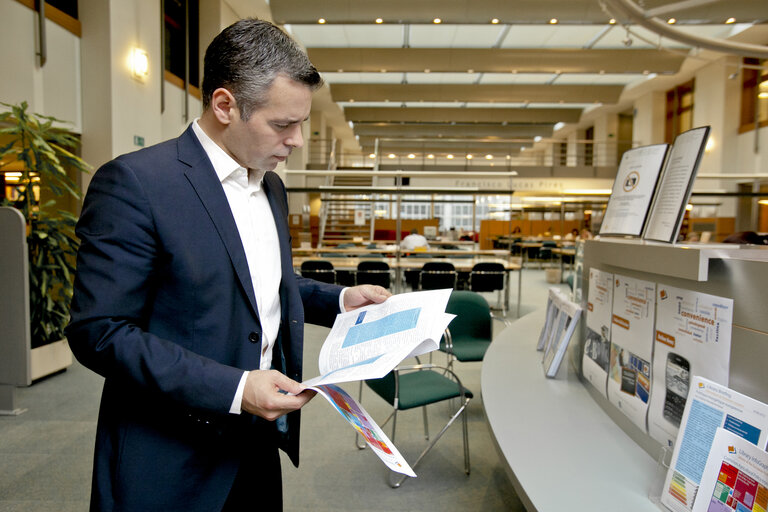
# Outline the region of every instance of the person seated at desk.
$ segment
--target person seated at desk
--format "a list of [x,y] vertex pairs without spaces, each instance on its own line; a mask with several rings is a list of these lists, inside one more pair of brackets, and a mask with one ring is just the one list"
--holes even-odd
[[410,234],[401,241],[400,248],[405,252],[411,252],[421,250],[429,250],[429,245],[427,239],[419,233],[418,229],[416,228],[411,230]]

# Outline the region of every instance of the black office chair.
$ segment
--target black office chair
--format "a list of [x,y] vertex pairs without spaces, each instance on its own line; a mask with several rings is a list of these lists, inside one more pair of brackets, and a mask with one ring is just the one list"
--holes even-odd
[[474,292],[488,292],[497,291],[497,309],[501,309],[504,315],[506,312],[504,303],[501,297],[501,293],[505,286],[506,269],[502,263],[492,262],[481,262],[474,265],[470,273],[469,284],[469,289]]
[[362,261],[357,265],[356,284],[372,284],[381,286],[388,289],[391,283],[391,276],[390,267],[386,262],[380,261]]
[[334,284],[336,280],[334,267],[331,262],[324,260],[308,260],[303,262],[302,262],[300,270],[302,277],[311,278],[322,282]]
[[538,254],[538,258],[541,262],[545,260],[551,261],[553,257],[553,249],[557,248],[557,243],[553,241],[543,241],[542,246],[539,250]]
[[452,289],[456,287],[457,275],[456,270],[453,264],[449,262],[428,262],[423,265],[419,276],[420,280],[419,286],[421,290],[430,290],[450,288]]
[[[470,472],[470,460],[466,408],[473,395],[471,391],[463,387],[458,377],[448,368],[430,364],[400,366],[380,379],[365,380],[365,384],[374,392],[393,406],[392,412],[380,426],[383,427],[392,418],[393,424],[390,440],[395,443],[397,412],[422,407],[425,437],[429,441],[429,434],[426,405],[459,398],[459,405],[443,428],[431,441],[411,466],[414,471],[423,458],[458,417],[462,417],[464,457],[464,471],[468,476]],[[389,485],[397,489],[408,476],[390,471],[389,478]],[[358,434],[356,434],[356,442],[358,449],[363,449],[367,446],[359,442]],[[363,384],[361,381],[359,402],[362,403]],[[394,476],[398,476],[398,480],[392,481]]]

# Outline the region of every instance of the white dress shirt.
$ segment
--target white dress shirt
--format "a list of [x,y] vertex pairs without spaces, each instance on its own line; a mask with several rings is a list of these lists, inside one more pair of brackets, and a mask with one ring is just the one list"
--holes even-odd
[[[206,134],[195,119],[193,129],[211,162],[223,188],[236,223],[245,252],[258,309],[262,330],[262,351],[259,370],[270,370],[272,363],[272,354],[281,320],[279,285],[282,277],[279,241],[274,218],[265,192],[262,187],[263,171],[245,169],[234,160]],[[237,414],[241,412],[242,395],[247,375],[245,371],[229,412]]]

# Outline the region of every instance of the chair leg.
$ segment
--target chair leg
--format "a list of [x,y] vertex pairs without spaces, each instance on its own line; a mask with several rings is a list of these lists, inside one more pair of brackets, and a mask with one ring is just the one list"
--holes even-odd
[[429,440],[428,419],[427,410],[427,406],[423,406],[422,408],[423,416],[424,430],[425,440]]
[[[440,438],[453,423],[459,415],[463,415],[462,419],[463,423],[464,448],[465,462],[465,472],[468,476],[470,468],[469,463],[468,432],[465,411],[470,399],[465,397],[464,403],[458,411],[452,416],[448,422],[421,453],[411,467],[414,471],[422,459],[437,442]],[[389,479],[390,486],[394,488],[399,488],[408,476],[394,472],[390,472]],[[392,477],[398,475],[398,479],[393,482]]]

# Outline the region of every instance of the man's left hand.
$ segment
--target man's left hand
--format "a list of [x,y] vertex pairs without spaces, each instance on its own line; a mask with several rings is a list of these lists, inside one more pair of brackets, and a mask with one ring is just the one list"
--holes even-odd
[[350,311],[368,305],[383,302],[393,294],[381,286],[365,284],[346,289],[343,297],[345,310]]

